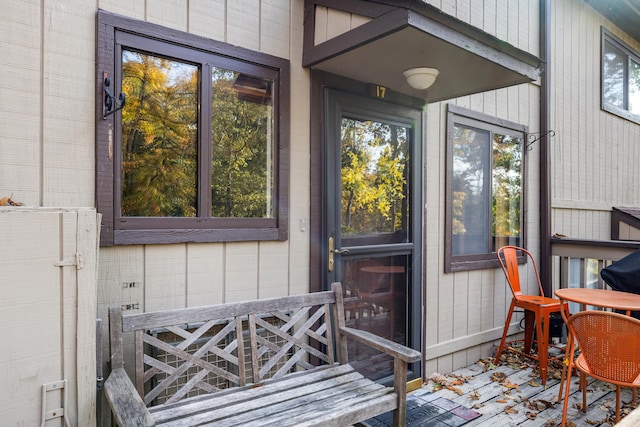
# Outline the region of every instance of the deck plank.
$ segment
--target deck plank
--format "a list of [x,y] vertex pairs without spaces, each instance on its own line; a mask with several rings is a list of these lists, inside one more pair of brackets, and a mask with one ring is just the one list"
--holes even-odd
[[[514,426],[537,427],[554,427],[560,425],[563,406],[557,400],[560,384],[559,379],[550,373],[546,387],[542,386],[536,369],[529,363],[524,363],[520,366],[503,364],[489,370],[478,364],[471,365],[444,376],[454,384],[456,379],[465,382],[441,389],[432,381],[426,382],[420,392],[434,392],[431,398],[442,397],[479,412],[481,416],[467,423],[464,427],[493,427]],[[578,390],[578,377],[574,376],[572,381],[568,414],[568,419],[577,427],[611,426],[615,416],[615,389],[606,383],[589,379],[587,398],[588,405],[586,414],[579,409],[582,403],[582,392]],[[632,394],[630,389],[622,389],[622,416],[634,409],[631,404]],[[497,373],[502,376],[502,383],[495,381]]]

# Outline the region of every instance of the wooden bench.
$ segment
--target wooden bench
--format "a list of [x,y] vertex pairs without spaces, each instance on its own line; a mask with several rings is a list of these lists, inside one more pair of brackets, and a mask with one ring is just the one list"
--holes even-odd
[[[135,314],[122,314],[119,308],[110,308],[109,315],[111,355],[111,372],[103,387],[115,420],[119,425],[136,427],[157,425],[186,426],[196,425],[235,426],[347,426],[393,410],[394,426],[404,426],[406,418],[406,385],[408,364],[422,359],[419,352],[364,331],[345,326],[343,294],[340,283],[333,283],[331,291],[263,300]],[[393,357],[394,385],[390,387],[365,378],[348,363],[347,339],[356,341]],[[134,383],[125,370],[123,333],[132,333],[135,356]]]

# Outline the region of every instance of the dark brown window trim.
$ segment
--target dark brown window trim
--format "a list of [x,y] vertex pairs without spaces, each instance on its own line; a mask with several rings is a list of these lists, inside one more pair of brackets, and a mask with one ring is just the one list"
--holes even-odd
[[[487,128],[506,128],[523,134],[522,184],[521,229],[521,235],[522,247],[526,248],[526,193],[526,150],[524,146],[527,140],[528,127],[523,125],[464,108],[453,104],[448,104],[446,124],[447,128],[447,158],[445,214],[445,246],[444,269],[445,273],[483,269],[496,268],[501,267],[494,252],[483,254],[454,256],[452,252],[452,222],[451,218],[452,202],[452,188],[451,152],[453,141],[453,127],[456,122],[455,117],[471,119],[478,122],[483,122],[487,124]],[[521,253],[517,260],[522,264],[527,260]]]
[[[132,244],[151,244],[193,242],[284,240],[288,238],[290,115],[290,64],[288,60],[172,29],[99,10],[97,14],[96,95],[96,203],[98,211],[102,215],[101,234],[101,246]],[[120,114],[116,113],[104,120],[102,108],[103,92],[103,72],[107,72],[111,79],[113,92],[117,92],[119,73],[116,69],[116,36],[126,39],[144,38],[154,44],[159,42],[170,49],[173,45],[176,51],[188,50],[197,55],[214,55],[222,62],[231,61],[257,73],[268,73],[276,77],[277,96],[274,103],[275,131],[275,165],[274,218],[213,218],[207,217],[185,218],[166,218],[118,217],[116,195],[119,187],[115,169],[119,165],[114,160],[114,144],[118,143],[118,129],[116,120],[120,120]]]

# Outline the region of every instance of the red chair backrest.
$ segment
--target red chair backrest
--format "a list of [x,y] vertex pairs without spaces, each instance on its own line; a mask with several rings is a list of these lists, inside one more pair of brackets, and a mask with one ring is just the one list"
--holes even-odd
[[581,353],[585,359],[590,371],[594,374],[612,381],[629,384],[634,382],[640,374],[640,320],[613,312],[589,310],[576,313],[568,319],[568,326],[577,340]]
[[516,296],[522,295],[520,277],[519,273],[517,252],[521,251],[524,255],[528,257],[531,264],[534,270],[539,290],[541,296],[545,296],[541,284],[539,275],[535,261],[531,253],[525,249],[515,246],[503,246],[496,251],[496,255],[509,285],[515,297]]

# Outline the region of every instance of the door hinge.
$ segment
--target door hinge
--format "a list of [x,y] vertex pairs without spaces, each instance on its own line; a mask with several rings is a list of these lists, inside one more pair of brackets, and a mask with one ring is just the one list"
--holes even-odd
[[55,263],[54,265],[58,267],[71,266],[76,266],[76,269],[79,270],[83,268],[84,264],[83,257],[81,253],[75,253],[73,256],[65,258]]

